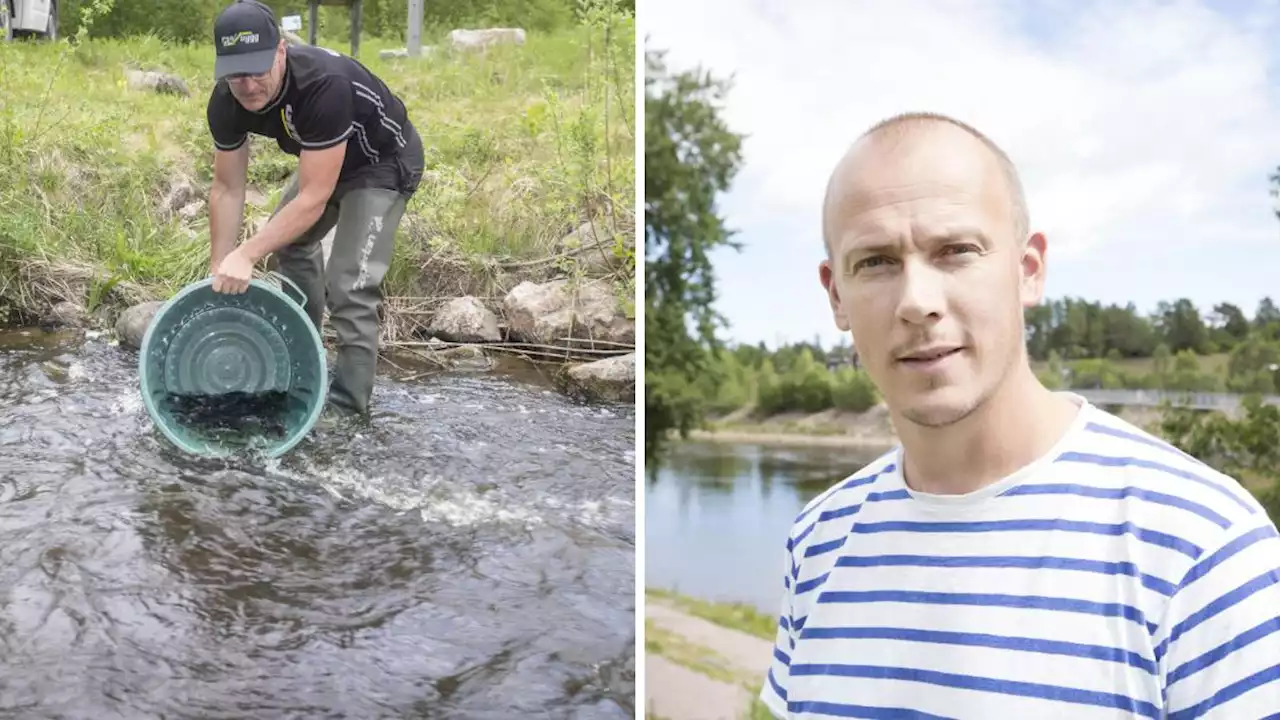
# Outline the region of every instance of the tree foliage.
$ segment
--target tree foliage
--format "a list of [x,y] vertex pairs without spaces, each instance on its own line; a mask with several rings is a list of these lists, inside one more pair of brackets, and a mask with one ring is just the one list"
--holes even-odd
[[[130,0],[115,2],[110,11],[94,21],[94,36],[117,37],[152,34],[167,40],[186,42],[211,41],[213,19],[232,0]],[[528,30],[551,30],[575,22],[584,4],[581,0],[450,0],[446,2],[425,2],[423,25],[426,32],[462,27],[489,26],[522,27]],[[407,0],[364,0],[361,19],[362,32],[373,37],[404,38],[408,26]],[[346,36],[350,27],[349,12],[345,6],[325,6],[320,9],[320,32]],[[61,34],[72,35],[78,29],[83,9],[94,0],[61,0],[59,11]],[[308,0],[263,0],[280,17],[293,14],[307,16]],[[634,10],[634,1],[630,0],[618,6]]]
[[705,412],[706,400],[718,383],[710,361],[718,345],[716,333],[723,321],[712,309],[716,296],[710,251],[722,246],[734,246],[731,233],[717,213],[717,197],[727,190],[741,162],[741,137],[732,132],[722,119],[720,105],[729,89],[728,83],[700,70],[670,73],[660,52],[646,51],[645,116],[645,367],[646,457],[654,458],[668,432],[676,429],[683,437],[698,424]]
[[1185,452],[1220,471],[1246,484],[1263,505],[1274,522],[1280,523],[1280,442],[1280,407],[1263,403],[1257,395],[1244,397],[1243,414],[1236,419],[1217,412],[1202,412],[1179,408],[1166,408],[1159,429],[1159,434]]

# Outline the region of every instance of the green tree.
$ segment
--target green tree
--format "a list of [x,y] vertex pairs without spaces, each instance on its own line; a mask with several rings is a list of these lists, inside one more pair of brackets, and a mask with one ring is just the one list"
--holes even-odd
[[722,119],[720,105],[730,86],[700,70],[670,74],[660,52],[646,52],[645,96],[645,317],[646,321],[645,376],[645,457],[654,459],[671,429],[684,436],[703,419],[705,394],[693,382],[706,371],[719,344],[715,333],[724,322],[713,309],[716,293],[709,252],[720,246],[737,247],[717,210],[717,196],[728,189],[741,161],[741,136],[733,134]]

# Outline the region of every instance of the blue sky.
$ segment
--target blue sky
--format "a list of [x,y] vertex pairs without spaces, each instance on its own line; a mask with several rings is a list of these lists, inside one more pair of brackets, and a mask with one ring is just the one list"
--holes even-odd
[[1273,212],[1268,176],[1280,163],[1280,0],[1213,2],[1071,2],[1056,0],[644,0],[641,18],[649,47],[666,50],[669,64],[678,69],[699,65],[734,81],[723,115],[734,131],[746,134],[743,166],[720,211],[744,248],[715,254],[720,312],[731,322],[726,336],[742,343],[839,339],[816,274],[821,255],[820,205],[830,168],[861,131],[884,117],[912,109],[947,113],[976,126],[1005,148],[1021,171],[1033,223],[1049,240],[1047,294],[1135,304],[1147,312],[1161,300],[1189,297],[1207,314],[1216,302],[1233,301],[1251,315],[1262,296],[1280,299],[1280,224]]

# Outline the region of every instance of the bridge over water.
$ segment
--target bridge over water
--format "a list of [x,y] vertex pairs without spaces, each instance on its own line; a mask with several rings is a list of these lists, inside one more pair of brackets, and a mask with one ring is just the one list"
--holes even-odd
[[[1214,410],[1231,413],[1240,409],[1243,395],[1231,393],[1202,393],[1156,390],[1080,389],[1071,390],[1098,406],[1115,405],[1130,407],[1157,407],[1167,402],[1174,406],[1205,410]],[[1264,404],[1280,405],[1280,395],[1267,395],[1262,398]]]

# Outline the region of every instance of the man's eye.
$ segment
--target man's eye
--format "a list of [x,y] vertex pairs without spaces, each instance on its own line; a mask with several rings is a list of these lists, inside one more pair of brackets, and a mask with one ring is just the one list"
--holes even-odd
[[857,262],[854,266],[854,270],[870,269],[890,262],[889,258],[882,256],[872,256],[874,257],[865,258]]
[[976,245],[965,243],[963,244],[955,244],[947,246],[944,253],[951,254],[962,254],[966,252],[980,252],[980,249]]

